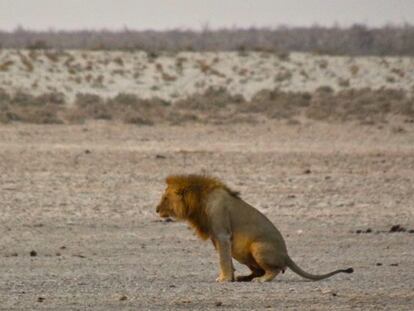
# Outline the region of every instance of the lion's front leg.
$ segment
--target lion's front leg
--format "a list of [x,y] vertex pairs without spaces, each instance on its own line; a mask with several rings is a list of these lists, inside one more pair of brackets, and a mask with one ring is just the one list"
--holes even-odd
[[231,229],[229,213],[219,196],[216,200],[211,200],[208,205],[208,212],[210,223],[210,236],[219,255],[220,271],[219,277],[217,279],[218,282],[230,282],[234,281],[234,270],[232,260]]
[[230,235],[225,234],[221,235],[216,238],[214,243],[219,254],[220,272],[219,277],[215,280],[218,282],[230,282],[234,281],[234,269],[232,261],[231,252],[231,242]]

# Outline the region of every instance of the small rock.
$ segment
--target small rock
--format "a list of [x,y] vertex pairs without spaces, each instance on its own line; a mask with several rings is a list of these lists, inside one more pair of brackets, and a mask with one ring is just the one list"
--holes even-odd
[[395,127],[394,127],[390,130],[394,133],[402,133],[406,132],[405,128],[401,126],[397,126]]
[[390,266],[399,266],[399,264],[397,263],[394,263],[390,264]]
[[83,152],[86,154],[90,154],[91,152],[91,151],[87,149]]
[[303,173],[306,174],[311,174],[311,170],[310,169],[306,169]]
[[411,229],[407,232],[410,233],[414,233],[414,229]]
[[166,156],[158,154],[154,157],[157,159],[166,159]]
[[366,233],[371,233],[372,231],[371,227],[370,229],[369,227],[366,231]]
[[357,235],[358,234],[362,233],[362,230],[358,229],[359,230],[356,230]]
[[86,258],[86,256],[79,254],[74,254],[71,256],[81,258]]
[[376,266],[382,266],[382,263],[378,263],[380,262],[376,263]]
[[37,252],[35,250],[31,250],[33,251],[30,251],[30,256],[32,257],[36,257],[37,256]]
[[398,224],[399,225],[394,225],[390,228],[389,232],[391,233],[398,232],[405,232],[406,230],[407,229],[403,227]]
[[128,297],[124,295],[122,295],[119,299],[120,301],[124,301],[128,299]]
[[224,304],[220,301],[217,301],[215,304],[216,307],[222,306]]
[[37,300],[38,302],[42,302],[46,299],[43,297],[38,297]]

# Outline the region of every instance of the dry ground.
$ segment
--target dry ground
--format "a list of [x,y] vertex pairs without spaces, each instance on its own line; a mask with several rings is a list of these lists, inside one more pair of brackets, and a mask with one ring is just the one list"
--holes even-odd
[[[270,309],[277,310],[414,310],[414,234],[409,232],[414,226],[414,127],[408,124],[404,131],[349,124],[338,126],[303,122],[300,126],[269,123],[258,125],[200,125],[141,127],[103,122],[80,125],[30,125],[12,124],[0,127],[0,310],[29,310],[38,309],[61,310],[156,310],[219,309],[242,310]],[[218,272],[217,257],[210,243],[201,242],[181,223],[159,221],[154,210],[164,186],[163,179],[168,173],[208,172],[222,178],[232,187],[241,191],[243,198],[260,209],[276,224],[284,235],[291,255],[301,267],[311,272],[325,272],[337,268],[353,266],[356,272],[351,275],[339,275],[325,281],[309,282],[289,271],[269,284],[243,283],[218,284],[214,281]],[[389,234],[391,226],[399,224],[408,230]],[[243,266],[237,265],[237,273],[246,272]]]

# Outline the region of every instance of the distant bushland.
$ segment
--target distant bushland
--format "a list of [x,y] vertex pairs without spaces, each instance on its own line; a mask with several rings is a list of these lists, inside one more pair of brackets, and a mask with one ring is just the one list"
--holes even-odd
[[177,52],[182,51],[264,51],[285,54],[293,51],[317,53],[332,55],[414,55],[414,26],[409,24],[399,26],[393,25],[371,28],[361,24],[357,24],[346,28],[337,26],[327,27],[318,26],[306,27],[294,27],[229,29],[211,30],[207,28],[201,31],[183,30],[153,31],[140,31],[125,29],[120,31],[100,30],[92,31],[88,30],[70,31],[34,31],[18,27],[14,32],[0,31],[0,48],[56,49],[118,50],[143,50],[156,55],[161,51]]

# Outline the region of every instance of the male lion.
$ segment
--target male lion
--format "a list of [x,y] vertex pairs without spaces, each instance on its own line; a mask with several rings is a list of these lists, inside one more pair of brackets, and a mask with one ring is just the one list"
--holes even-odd
[[217,179],[209,177],[196,175],[178,175],[166,177],[167,188],[156,210],[162,218],[171,217],[181,220],[186,220],[194,227],[198,235],[203,239],[211,239],[219,255],[221,271],[217,281],[222,282],[235,280],[232,257],[241,263],[247,265],[251,271],[251,275],[237,276],[236,281],[249,281],[253,280],[261,282],[271,281],[280,271],[284,272],[287,266],[301,276],[313,280],[321,280],[341,272],[352,273],[352,268],[338,270],[322,275],[313,275],[300,269],[288,255],[286,246],[282,235],[270,221],[259,211],[242,200],[237,192],[233,191]]

